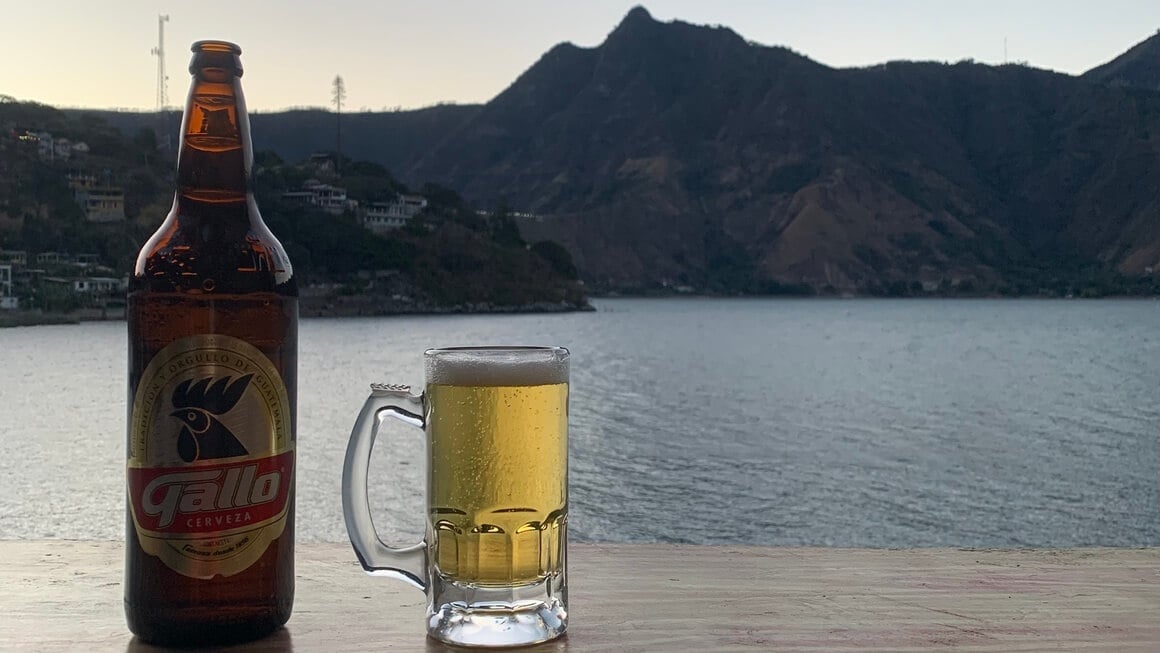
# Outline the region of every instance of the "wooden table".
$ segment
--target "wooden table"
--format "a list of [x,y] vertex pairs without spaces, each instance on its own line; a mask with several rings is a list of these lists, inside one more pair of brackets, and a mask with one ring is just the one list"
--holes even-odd
[[[570,629],[567,638],[525,651],[609,652],[824,651],[1071,651],[1160,652],[1160,549],[1088,549],[992,551],[943,549],[875,550],[637,545],[573,545],[570,549]],[[158,651],[133,640],[124,625],[121,600],[122,547],[120,542],[0,541],[0,651]],[[268,638],[228,651],[451,651],[424,636],[422,594],[400,582],[363,575],[346,544],[299,544],[295,611],[286,629]]]

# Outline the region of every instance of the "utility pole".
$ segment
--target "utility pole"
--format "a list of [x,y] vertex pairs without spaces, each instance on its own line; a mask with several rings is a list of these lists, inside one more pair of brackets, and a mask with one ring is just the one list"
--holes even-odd
[[340,171],[342,155],[341,144],[341,113],[343,103],[346,97],[345,85],[341,75],[336,75],[333,81],[332,99],[336,108],[336,159],[335,163],[336,171]]
[[168,101],[167,92],[167,76],[165,70],[164,35],[164,24],[169,21],[169,15],[158,15],[158,43],[156,47],[151,50],[151,54],[157,57],[158,62],[157,73],[156,106],[158,112],[164,112],[167,106]]
[[164,138],[158,140],[158,147],[167,150],[171,149],[171,135],[166,127],[165,115],[168,103],[167,84],[168,79],[165,66],[164,35],[165,23],[169,22],[169,15],[158,15],[158,37],[157,46],[151,50],[151,54],[157,57],[156,102],[157,116],[155,134],[164,134]]

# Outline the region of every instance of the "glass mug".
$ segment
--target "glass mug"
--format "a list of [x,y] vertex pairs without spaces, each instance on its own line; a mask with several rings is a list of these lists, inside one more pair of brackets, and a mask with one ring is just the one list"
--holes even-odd
[[[374,385],[353,429],[344,464],[342,492],[346,530],[366,572],[399,578],[427,592],[427,633],[436,639],[453,644],[473,646],[516,646],[547,641],[564,633],[567,623],[566,545],[567,516],[567,432],[569,351],[560,347],[456,347],[425,351],[426,391],[414,396],[408,386]],[[426,431],[426,538],[414,546],[396,549],[380,541],[372,523],[367,492],[369,457],[379,426],[379,416],[386,414]]]

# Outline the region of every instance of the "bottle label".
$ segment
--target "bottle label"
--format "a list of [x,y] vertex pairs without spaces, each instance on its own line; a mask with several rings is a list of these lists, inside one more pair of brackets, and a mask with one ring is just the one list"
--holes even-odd
[[139,381],[130,417],[127,481],[129,506],[141,548],[181,575],[202,579],[236,574],[251,566],[284,531],[291,502],[295,456],[288,394],[279,372],[265,355],[249,343],[227,336],[212,334],[184,338],[165,347],[149,363]]

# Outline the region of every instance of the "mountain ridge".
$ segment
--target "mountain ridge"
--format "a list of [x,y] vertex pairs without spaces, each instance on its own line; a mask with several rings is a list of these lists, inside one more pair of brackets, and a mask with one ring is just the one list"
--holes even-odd
[[[712,292],[752,292],[803,285],[818,291],[866,292],[963,283],[997,292],[1078,291],[1093,278],[1149,275],[1160,266],[1160,193],[1154,180],[1160,178],[1160,94],[1116,81],[1114,61],[1078,77],[1016,65],[992,66],[970,63],[893,62],[864,68],[832,68],[780,47],[751,44],[727,28],[656,21],[641,7],[631,10],[600,45],[586,49],[565,42],[553,47],[490,102],[387,114],[343,114],[344,153],[382,163],[411,184],[433,181],[455,189],[483,208],[504,207],[539,216],[521,221],[526,238],[559,240],[569,247],[585,281],[595,289],[618,290],[683,287]],[[253,117],[255,145],[291,158],[326,147],[334,114],[257,114]]]
[[1134,46],[1114,59],[1084,73],[1081,77],[1098,83],[1144,89],[1160,92],[1160,29],[1155,34]]

